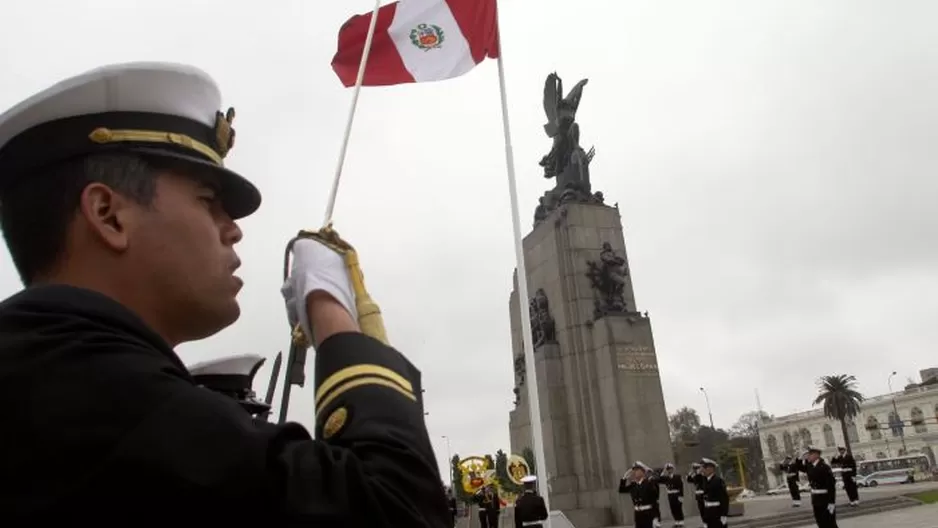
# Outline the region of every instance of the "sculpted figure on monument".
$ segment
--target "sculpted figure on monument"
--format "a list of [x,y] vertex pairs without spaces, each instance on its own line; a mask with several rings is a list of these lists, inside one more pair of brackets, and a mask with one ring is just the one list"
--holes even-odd
[[588,269],[586,274],[598,296],[595,302],[595,314],[597,318],[609,313],[626,313],[628,309],[624,297],[625,286],[628,272],[624,258],[616,255],[610,244],[606,241],[602,246],[598,261],[587,261]]
[[601,193],[592,194],[591,189],[589,166],[595,154],[595,148],[591,147],[587,153],[579,143],[580,130],[575,120],[583,89],[589,79],[580,80],[568,94],[564,97],[562,80],[555,72],[549,74],[545,82],[543,103],[547,121],[544,127],[547,136],[553,140],[552,149],[540,161],[546,179],[556,178],[556,186],[541,198],[540,203],[535,211],[535,225],[542,221],[553,210],[566,203],[595,203],[602,204],[604,200]]
[[524,385],[526,376],[526,368],[524,356],[523,354],[520,354],[515,357],[514,362],[514,368],[517,381],[519,387]]
[[[548,75],[545,84],[543,101],[547,122],[544,126],[547,136],[553,139],[552,150],[542,158],[540,164],[544,169],[545,178],[558,178],[557,187],[562,190],[573,184],[588,193],[590,191],[588,173],[589,160],[586,153],[579,144],[579,127],[575,120],[576,114],[587,79],[580,80],[568,94],[564,97],[562,80],[555,72]],[[574,170],[567,170],[572,166],[576,166]]]
[[529,303],[529,310],[532,333],[532,341],[535,347],[537,347],[545,343],[551,343],[556,342],[556,329],[555,322],[549,311],[549,302],[544,289],[539,288]]

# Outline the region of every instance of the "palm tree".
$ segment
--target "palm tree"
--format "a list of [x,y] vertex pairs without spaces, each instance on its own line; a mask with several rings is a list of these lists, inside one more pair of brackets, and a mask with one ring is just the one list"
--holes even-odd
[[864,401],[864,397],[856,388],[856,379],[853,375],[840,375],[822,376],[817,382],[819,393],[813,404],[822,406],[823,412],[829,419],[839,421],[847,451],[852,453],[847,428],[847,420],[855,418],[860,413],[860,404]]

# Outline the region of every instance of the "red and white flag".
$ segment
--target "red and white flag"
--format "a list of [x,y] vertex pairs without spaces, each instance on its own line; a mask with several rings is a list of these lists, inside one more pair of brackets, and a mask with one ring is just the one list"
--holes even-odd
[[[372,44],[363,79],[363,86],[380,86],[444,80],[465,74],[487,57],[496,58],[498,54],[498,38],[496,0],[400,0],[380,8]],[[337,52],[331,66],[345,86],[354,87],[372,14],[352,16],[340,29]]]

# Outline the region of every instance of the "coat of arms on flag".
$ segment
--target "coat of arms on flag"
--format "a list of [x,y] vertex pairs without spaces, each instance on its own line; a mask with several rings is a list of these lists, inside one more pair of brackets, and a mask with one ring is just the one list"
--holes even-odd
[[410,33],[411,42],[417,47],[426,51],[440,47],[445,39],[443,29],[436,25],[421,23],[414,29]]

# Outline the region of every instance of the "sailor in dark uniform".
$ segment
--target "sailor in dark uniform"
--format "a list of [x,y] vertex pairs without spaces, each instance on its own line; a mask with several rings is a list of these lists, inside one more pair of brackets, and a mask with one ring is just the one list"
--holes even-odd
[[536,492],[536,476],[532,475],[528,475],[522,478],[524,490],[520,497],[515,501],[514,514],[515,528],[540,528],[543,526],[542,522],[548,519],[549,514],[544,499]]
[[659,499],[660,495],[659,485],[653,477],[651,468],[639,461],[620,479],[619,493],[629,493],[634,507],[634,528],[657,528],[661,526],[660,521]]
[[26,288],[0,303],[0,399],[14,403],[4,415],[0,508],[5,526],[44,526],[66,519],[73,524],[171,526],[182,522],[212,526],[446,526],[450,515],[424,419],[420,373],[403,355],[363,330],[359,321],[373,321],[356,308],[364,287],[358,276],[352,283],[343,255],[312,238],[295,244],[291,276],[282,289],[289,318],[303,329],[297,335],[315,347],[315,423],[313,432],[296,423],[271,424],[255,420],[234,399],[199,386],[174,350],[178,345],[210,337],[240,318],[237,244],[243,235],[236,221],[253,213],[262,202],[258,188],[223,164],[234,139],[233,111],[221,112],[218,86],[200,69],[170,64],[137,63],[101,68],[58,84],[0,114],[0,225],[13,262]]
[[790,456],[786,456],[782,463],[778,464],[781,472],[785,476],[792,501],[792,507],[801,507],[801,500],[799,484],[799,471],[800,465],[799,461],[794,459]]
[[479,506],[479,515],[481,528],[498,528],[500,512],[500,498],[497,491],[493,485],[487,485],[476,492],[476,499]]
[[830,465],[832,469],[839,468],[844,485],[844,489],[848,497],[850,507],[856,507],[859,503],[858,488],[855,478],[856,478],[857,464],[855,459],[851,453],[844,447],[838,447],[838,455],[832,457]]
[[694,485],[694,491],[695,501],[697,505],[698,513],[702,520],[704,515],[703,498],[705,478],[702,473],[700,463],[694,462],[688,475],[687,476],[686,481]]
[[707,528],[721,528],[727,526],[727,522],[729,506],[729,500],[725,481],[716,472],[716,462],[710,459],[704,458],[701,462],[704,485],[703,503],[704,511],[703,520]]
[[675,521],[674,527],[680,527],[684,526],[683,500],[684,490],[684,479],[679,475],[675,473],[674,464],[666,463],[663,474],[658,479],[660,484],[665,486],[667,493],[670,510]]
[[821,450],[812,446],[808,451],[806,463],[806,470],[811,489],[812,507],[818,528],[837,528],[836,517],[836,481],[830,466],[820,458]]

